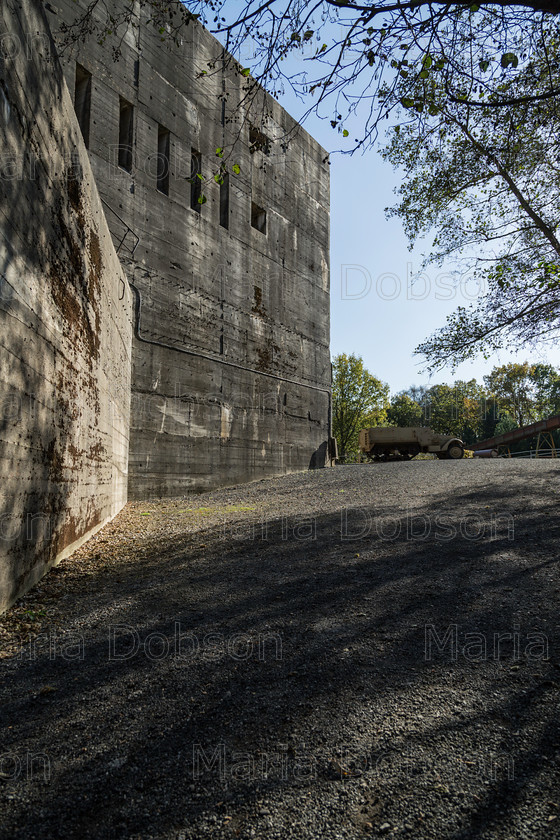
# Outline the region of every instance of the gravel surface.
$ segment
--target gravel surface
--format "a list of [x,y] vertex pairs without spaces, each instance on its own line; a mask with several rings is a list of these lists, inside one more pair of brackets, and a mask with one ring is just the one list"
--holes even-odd
[[560,838],[560,785],[558,504],[560,464],[552,461],[465,460],[358,465],[293,475],[179,500],[132,504],[0,619],[1,668],[0,837],[186,840],[190,838],[411,838]]

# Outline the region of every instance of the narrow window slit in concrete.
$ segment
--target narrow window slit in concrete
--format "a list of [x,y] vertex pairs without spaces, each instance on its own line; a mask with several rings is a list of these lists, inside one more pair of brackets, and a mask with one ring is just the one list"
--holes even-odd
[[220,187],[220,225],[229,230],[229,175],[226,174]]
[[91,96],[92,76],[85,68],[76,63],[75,87],[74,98],[74,107],[82,135],[86,148],[89,148],[90,132]]
[[169,195],[169,173],[170,143],[170,134],[169,130],[159,124],[158,129],[158,154],[157,177],[157,189],[165,195]]
[[201,212],[202,204],[200,200],[202,196],[202,181],[200,176],[202,176],[202,155],[197,151],[193,149],[191,151],[191,186],[190,205],[191,209],[199,213]]
[[132,169],[133,128],[133,106],[125,100],[120,98],[119,131],[118,164],[121,168],[130,173]]
[[251,209],[251,224],[253,228],[266,235],[266,211],[254,202],[252,202]]

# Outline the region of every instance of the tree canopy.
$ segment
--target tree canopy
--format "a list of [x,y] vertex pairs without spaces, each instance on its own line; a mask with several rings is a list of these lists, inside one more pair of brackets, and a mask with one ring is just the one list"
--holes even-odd
[[393,398],[387,411],[387,418],[388,424],[400,427],[417,427],[422,425],[423,415],[423,409],[421,404],[417,402],[407,393],[402,393]]
[[[551,365],[525,362],[521,364],[513,363],[494,367],[481,385],[475,379],[427,386],[415,386],[392,397],[387,412],[388,422],[399,426],[418,425],[429,426],[436,432],[458,436],[468,445],[491,437],[495,435],[560,413],[560,372]],[[419,418],[417,423],[408,422],[412,417]],[[407,411],[401,413],[402,406],[406,406]]]
[[556,97],[535,101],[533,93],[540,88],[550,60],[560,65],[558,46],[552,35],[545,54],[532,59],[513,82],[505,79],[500,88],[505,102],[511,89],[518,98],[523,89],[527,96],[512,100],[507,108],[495,108],[476,85],[462,95],[467,99],[478,98],[472,105],[450,100],[445,91],[445,82],[433,75],[417,82],[417,93],[408,91],[412,98],[403,100],[403,107],[410,115],[408,121],[394,127],[383,155],[406,172],[408,177],[399,189],[400,203],[389,212],[402,219],[411,242],[435,229],[433,247],[426,262],[440,262],[451,257],[461,260],[462,271],[472,271],[482,292],[476,304],[460,307],[448,319],[446,324],[416,349],[428,359],[431,369],[460,362],[482,352],[486,356],[514,340],[517,345],[529,345],[557,336],[559,326],[560,288],[560,242],[556,233],[560,219],[560,175],[556,147],[560,102]]
[[[560,13],[560,3],[543,2],[509,3],[503,2],[471,3],[431,2],[427,0],[359,2],[352,0],[239,0],[186,0],[187,7],[197,13],[234,54],[249,46],[251,50],[251,70],[256,79],[272,90],[288,85],[300,94],[314,97],[309,107],[328,120],[345,136],[351,133],[343,127],[347,118],[357,112],[362,129],[354,142],[362,146],[376,137],[380,122],[405,100],[419,104],[417,82],[429,82],[437,70],[443,82],[444,103],[462,104],[487,102],[496,107],[527,96],[527,76],[535,85],[529,96],[543,101],[560,93],[560,76],[554,60],[549,58],[547,50],[551,33],[557,33],[556,15]],[[532,65],[537,57],[547,64],[548,76],[542,76],[539,68]],[[286,59],[294,54],[303,59],[302,70]]]
[[358,434],[360,429],[383,424],[386,420],[386,410],[388,403],[389,387],[374,376],[364,367],[362,358],[355,355],[340,354],[333,359],[332,401],[333,409],[333,434],[337,439],[340,461],[345,461],[356,457],[358,446]]

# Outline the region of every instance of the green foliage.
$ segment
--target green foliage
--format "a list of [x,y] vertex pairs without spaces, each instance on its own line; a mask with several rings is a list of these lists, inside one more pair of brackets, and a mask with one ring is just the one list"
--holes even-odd
[[[548,338],[560,329],[560,240],[556,234],[560,223],[560,171],[557,166],[556,139],[560,115],[560,100],[547,94],[549,63],[560,67],[560,38],[551,24],[546,54],[537,52],[521,60],[519,52],[503,52],[494,63],[490,57],[480,58],[479,70],[502,80],[494,89],[479,82],[456,86],[452,99],[449,95],[449,79],[423,64],[429,78],[420,72],[413,86],[408,79],[400,83],[401,103],[408,120],[392,128],[383,156],[406,173],[398,193],[400,202],[387,213],[402,220],[411,243],[432,233],[434,243],[425,263],[440,263],[451,258],[459,259],[483,290],[476,304],[459,308],[447,319],[447,323],[418,347],[416,352],[428,360],[428,369],[437,369],[449,363],[455,365],[482,352],[485,356],[515,340],[518,347]],[[468,42],[466,31],[458,36]],[[509,102],[508,107],[498,107],[500,102]]]
[[447,385],[436,385],[429,388],[426,410],[426,418],[430,427],[436,432],[458,436],[468,444],[473,442],[477,439],[482,416],[483,390],[473,379],[468,382],[458,381],[451,386]]
[[388,404],[389,387],[371,374],[364,366],[362,358],[355,355],[340,354],[333,359],[333,382],[332,386],[333,416],[333,435],[337,438],[340,461],[358,460],[358,436],[360,429],[386,424],[386,411]]
[[552,366],[547,364],[539,363],[532,366],[531,377],[534,387],[534,395],[536,412],[539,418],[544,418],[560,414],[560,373]]
[[[419,115],[437,116],[448,103],[494,101],[504,96],[504,85],[510,85],[516,98],[523,95],[525,83],[521,77],[533,60],[545,57],[558,29],[553,4],[543,1],[507,4],[502,0],[481,4],[458,3],[434,4],[429,0],[401,4],[390,0],[358,5],[351,0],[332,0],[317,4],[304,0],[203,0],[182,0],[186,15],[189,9],[206,12],[200,17],[211,30],[227,39],[229,51],[238,56],[246,44],[251,44],[252,76],[274,94],[287,85],[303,96],[319,92],[310,107],[325,116],[329,105],[335,129],[348,115],[363,116],[361,138],[355,142],[360,146],[374,144],[387,116],[397,117],[399,101]],[[548,65],[548,78],[532,75],[535,91],[558,87],[559,69],[552,55]],[[306,57],[306,73],[285,60],[293,54]],[[141,4],[160,12],[167,0],[140,0]],[[443,77],[437,96],[431,88],[438,75]],[[318,45],[310,55],[309,45],[315,41]],[[249,68],[240,68],[241,73],[249,77]],[[367,108],[359,109],[360,100],[366,101]]]
[[510,415],[506,413],[501,418],[496,425],[494,432],[494,437],[508,432],[518,428],[518,424]]
[[535,391],[533,375],[533,366],[526,362],[521,364],[513,363],[494,368],[490,375],[484,377],[485,384],[488,391],[495,395],[501,407],[502,412],[513,418],[517,426],[523,426],[537,419],[537,407],[535,397]]
[[485,395],[481,402],[481,415],[478,430],[477,440],[485,440],[491,438],[496,434],[497,425],[500,419],[500,405],[498,399],[493,395]]
[[510,66],[517,68],[519,63],[519,59],[517,55],[513,53],[509,52],[502,55],[501,60],[501,65],[504,69]]
[[407,393],[399,394],[392,398],[390,405],[387,411],[387,420],[389,425],[394,425],[400,427],[417,427],[423,425],[423,410],[421,405],[415,402]]
[[439,433],[459,436],[468,445],[494,436],[501,433],[560,413],[560,371],[548,364],[523,362],[523,364],[508,364],[495,367],[481,385],[474,380],[427,386],[415,386],[393,397],[387,412],[388,423],[401,426],[427,425]]

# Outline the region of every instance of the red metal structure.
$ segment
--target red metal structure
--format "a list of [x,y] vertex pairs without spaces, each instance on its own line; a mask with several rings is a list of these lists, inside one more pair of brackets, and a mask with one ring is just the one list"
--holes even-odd
[[552,417],[502,434],[485,440],[468,447],[474,451],[493,449],[497,449],[500,447],[509,447],[510,444],[537,437],[537,453],[538,453],[541,441],[548,443],[547,453],[549,450],[556,458],[556,450],[553,438],[551,433],[555,430],[560,428],[560,415],[556,415]]

